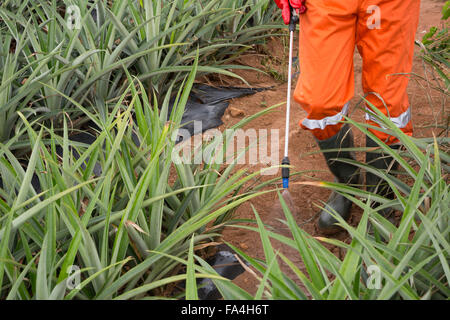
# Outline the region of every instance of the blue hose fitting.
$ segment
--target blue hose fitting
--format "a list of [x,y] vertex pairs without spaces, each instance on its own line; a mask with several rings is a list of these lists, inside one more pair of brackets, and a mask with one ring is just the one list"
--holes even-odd
[[[283,167],[282,170],[282,176],[283,188],[286,189],[288,188],[289,184],[289,175],[290,177],[289,168],[287,167]],[[282,161],[282,165],[290,165],[290,162],[288,157],[284,157]]]
[[289,178],[283,178],[282,180],[283,184],[283,188],[286,189],[288,189],[289,185]]

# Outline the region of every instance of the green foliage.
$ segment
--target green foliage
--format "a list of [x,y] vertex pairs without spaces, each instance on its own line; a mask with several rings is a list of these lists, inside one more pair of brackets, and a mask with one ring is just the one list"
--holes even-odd
[[426,63],[430,65],[437,73],[444,82],[445,86],[444,91],[448,96],[448,91],[450,84],[449,76],[450,60],[450,48],[449,25],[447,21],[450,15],[450,1],[447,1],[444,5],[442,11],[442,19],[443,26],[441,27],[434,26],[423,36],[422,41],[418,43],[421,46],[423,53],[422,57]]
[[[239,69],[243,66],[227,64],[235,57],[269,35],[271,30],[280,28],[280,24],[272,24],[272,19],[277,11],[271,1],[238,0],[232,1],[174,0],[169,2],[158,0],[137,1],[133,0],[116,1],[98,0],[88,2],[84,0],[58,1],[47,1],[28,0],[20,2],[6,1],[0,5],[0,77],[2,81],[0,88],[0,141],[4,142],[13,135],[14,129],[22,125],[18,119],[16,111],[20,111],[31,123],[36,119],[47,124],[52,120],[57,130],[62,127],[62,114],[67,112],[79,127],[87,121],[86,117],[66,96],[76,101],[84,107],[99,114],[105,122],[109,113],[129,85],[125,69],[142,81],[151,98],[155,97],[162,99],[172,86],[176,91],[181,85],[183,79],[191,70],[198,49],[199,55],[198,75],[215,73],[238,77],[226,69]],[[75,4],[80,10],[80,29],[73,28],[68,22],[67,7]],[[57,94],[50,88],[54,88],[65,95]]]
[[443,7],[442,12],[442,20],[447,20],[450,16],[450,1],[446,1],[446,2]]
[[[215,238],[240,204],[258,195],[242,187],[259,173],[233,172],[236,162],[225,168],[212,157],[199,164],[174,163],[176,152],[174,136],[179,127],[187,100],[196,75],[215,73],[238,77],[226,69],[243,67],[228,63],[282,25],[271,23],[278,13],[272,1],[239,0],[229,1],[177,0],[71,1],[6,0],[0,6],[0,299],[123,299],[162,295],[160,288],[171,282],[186,280],[191,288],[196,278],[208,276],[209,267],[199,270],[193,259],[195,247]],[[71,141],[68,137],[79,128],[85,130],[88,122],[94,123],[96,140],[90,145]],[[69,4],[80,8],[80,28],[73,28],[67,21]],[[230,139],[232,135],[216,138],[201,147],[205,150]],[[176,267],[186,256],[188,275],[175,275]],[[187,292],[187,298],[196,298],[196,288]],[[256,116],[240,121],[235,128],[242,126]],[[82,281],[76,287],[67,286],[78,278]],[[221,277],[212,275],[216,281],[226,281]],[[33,188],[37,180],[41,190]],[[175,101],[169,114],[169,103]]]
[[[257,176],[259,172],[247,175],[245,170],[231,171],[236,163],[223,171],[211,156],[210,161],[195,165],[174,162],[175,138],[197,70],[196,64],[178,92],[175,106],[167,122],[170,94],[158,105],[151,105],[142,84],[128,74],[130,86],[124,92],[104,121],[98,113],[92,113],[74,100],[53,88],[46,87],[67,99],[99,127],[96,141],[89,146],[69,140],[69,123],[64,117],[62,135],[58,135],[54,129],[41,126],[38,133],[19,111],[32,150],[25,171],[20,160],[9,149],[16,137],[5,144],[0,144],[0,170],[2,181],[0,194],[0,297],[10,299],[120,299],[159,295],[155,289],[171,282],[185,280],[186,276],[173,274],[179,261],[172,258],[187,258],[189,251],[192,257],[194,244],[206,243],[218,236],[223,224],[228,221],[233,210],[242,203],[258,195],[252,192],[238,193],[247,182]],[[193,260],[189,258],[187,282],[192,285],[194,278],[204,276],[193,271]],[[78,276],[81,281],[79,287],[71,288],[66,285]],[[30,184],[33,176],[38,180],[42,191],[38,191]],[[95,165],[100,165],[101,174],[94,172]],[[137,135],[139,146],[132,139],[133,133]],[[250,119],[244,119],[236,127],[246,124]],[[62,148],[62,155],[58,157],[57,148]],[[74,265],[78,267],[74,273],[70,273]],[[188,297],[195,297],[191,289]],[[75,158],[74,149],[80,156]],[[216,145],[214,138],[210,143]],[[243,150],[236,155],[242,156]]]

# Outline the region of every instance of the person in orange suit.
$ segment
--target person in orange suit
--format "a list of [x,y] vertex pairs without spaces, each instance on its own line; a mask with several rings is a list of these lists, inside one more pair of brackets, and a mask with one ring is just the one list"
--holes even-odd
[[[301,129],[310,130],[321,150],[353,148],[353,137],[350,127],[342,122],[348,113],[350,101],[354,95],[354,72],[353,57],[356,46],[363,60],[362,73],[362,85],[367,101],[371,103],[366,105],[366,120],[370,125],[381,127],[370,109],[371,105],[379,110],[407,135],[412,135],[411,110],[407,95],[408,75],[412,69],[415,35],[419,21],[420,0],[274,0],[282,12],[284,23],[289,24],[293,10],[300,15],[300,49],[299,53],[300,75],[294,93],[294,98],[307,113],[307,117],[300,122]],[[342,150],[338,152],[323,152],[329,168],[339,183],[356,184],[360,181],[357,167],[334,159],[339,158],[355,159],[352,152]],[[333,210],[346,219],[350,217],[351,201],[343,196],[333,192],[319,218],[318,225],[322,231],[334,231],[336,221],[328,211]],[[379,170],[387,170],[393,158],[373,152],[366,152],[366,162]],[[371,173],[366,173],[366,190],[386,196],[392,193],[386,186],[382,187],[381,179]],[[395,137],[374,129],[368,129],[378,138],[393,148],[398,147],[398,142]],[[371,147],[379,146],[373,140],[366,136],[366,146]],[[381,213],[386,216],[390,213],[385,209]]]

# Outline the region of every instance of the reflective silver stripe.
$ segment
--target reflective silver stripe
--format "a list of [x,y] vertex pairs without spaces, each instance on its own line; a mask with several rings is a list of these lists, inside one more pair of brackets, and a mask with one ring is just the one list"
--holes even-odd
[[302,125],[311,130],[315,129],[319,129],[324,130],[326,126],[333,125],[335,125],[339,123],[344,115],[347,115],[349,107],[349,102],[347,102],[344,106],[341,112],[333,116],[326,117],[322,119],[316,120],[318,119],[309,119],[307,118],[303,120]]
[[[397,117],[391,117],[389,118],[399,129],[406,127],[411,120],[411,107],[408,108],[408,109],[399,116]],[[382,128],[386,129],[386,127],[382,125],[382,124],[372,113],[374,112],[367,108],[366,109],[366,117],[365,115],[366,120],[370,120],[376,123],[382,127]]]

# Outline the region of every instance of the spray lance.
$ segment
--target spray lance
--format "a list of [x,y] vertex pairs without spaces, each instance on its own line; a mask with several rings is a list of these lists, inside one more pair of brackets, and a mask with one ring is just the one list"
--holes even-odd
[[[282,161],[282,165],[289,166],[290,162],[288,155],[289,139],[290,110],[291,104],[291,97],[292,75],[292,67],[293,47],[294,31],[296,30],[296,26],[299,21],[299,12],[304,12],[304,10],[300,10],[290,7],[290,14],[289,31],[290,35],[289,56],[288,81],[287,97],[286,116],[285,141],[284,157]],[[290,171],[289,167],[282,167],[282,177],[283,189],[288,189],[289,185],[289,181]]]

